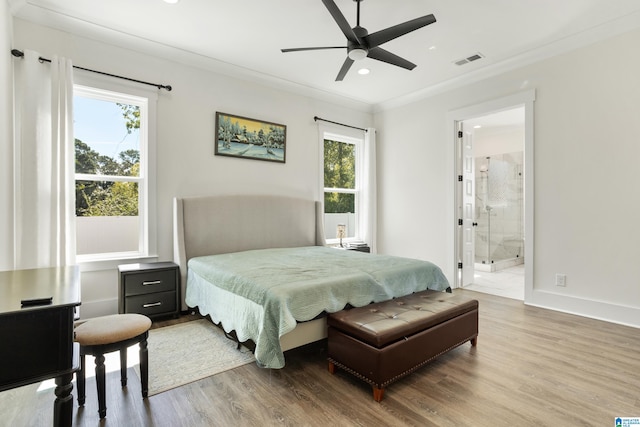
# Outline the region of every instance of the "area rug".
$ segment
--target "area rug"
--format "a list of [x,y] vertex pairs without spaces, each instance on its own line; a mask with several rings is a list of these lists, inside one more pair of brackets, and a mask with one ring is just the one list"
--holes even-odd
[[[235,342],[225,337],[223,331],[208,320],[202,319],[150,330],[148,339],[149,361],[149,396],[153,395],[238,367],[255,361],[253,354],[244,347],[237,351]],[[135,365],[135,371],[139,378],[139,365]]]

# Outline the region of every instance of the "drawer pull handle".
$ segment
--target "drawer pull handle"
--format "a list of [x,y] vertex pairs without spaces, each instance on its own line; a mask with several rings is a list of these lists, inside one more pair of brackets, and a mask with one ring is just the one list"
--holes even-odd
[[155,302],[157,303],[153,303],[143,304],[142,307],[145,308],[154,307],[162,305],[162,302]]
[[153,281],[146,281],[142,282],[142,286],[155,285],[161,284],[163,282],[160,280],[157,280]]

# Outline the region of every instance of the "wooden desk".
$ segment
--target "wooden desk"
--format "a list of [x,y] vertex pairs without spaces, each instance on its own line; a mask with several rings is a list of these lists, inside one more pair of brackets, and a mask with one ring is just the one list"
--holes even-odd
[[[79,346],[73,342],[73,326],[76,307],[80,305],[80,272],[77,266],[70,267],[48,268],[0,272],[0,374],[0,391],[3,391],[52,378],[56,381],[53,426],[72,426],[73,398],[71,394],[73,387],[71,383],[74,373],[79,367]],[[52,302],[46,305],[22,306],[20,300],[52,296]]]

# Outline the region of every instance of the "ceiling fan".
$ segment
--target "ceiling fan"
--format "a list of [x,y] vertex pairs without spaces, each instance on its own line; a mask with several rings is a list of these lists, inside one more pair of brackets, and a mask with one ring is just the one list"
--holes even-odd
[[382,44],[437,21],[432,13],[370,34],[367,30],[360,26],[360,4],[362,0],[354,0],[357,4],[357,21],[356,26],[352,28],[333,0],[321,0],[336,22],[347,39],[347,46],[315,47],[281,49],[282,53],[301,51],[333,49],[347,49],[347,56],[335,80],[342,81],[355,60],[359,60],[367,57],[410,70],[417,66],[409,61],[379,47]]

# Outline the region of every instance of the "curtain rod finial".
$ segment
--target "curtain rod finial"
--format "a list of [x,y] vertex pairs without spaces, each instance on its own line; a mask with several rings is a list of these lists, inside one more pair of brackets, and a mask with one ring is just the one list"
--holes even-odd
[[12,49],[11,52],[13,56],[18,57],[24,57],[24,53],[21,51],[17,49]]

